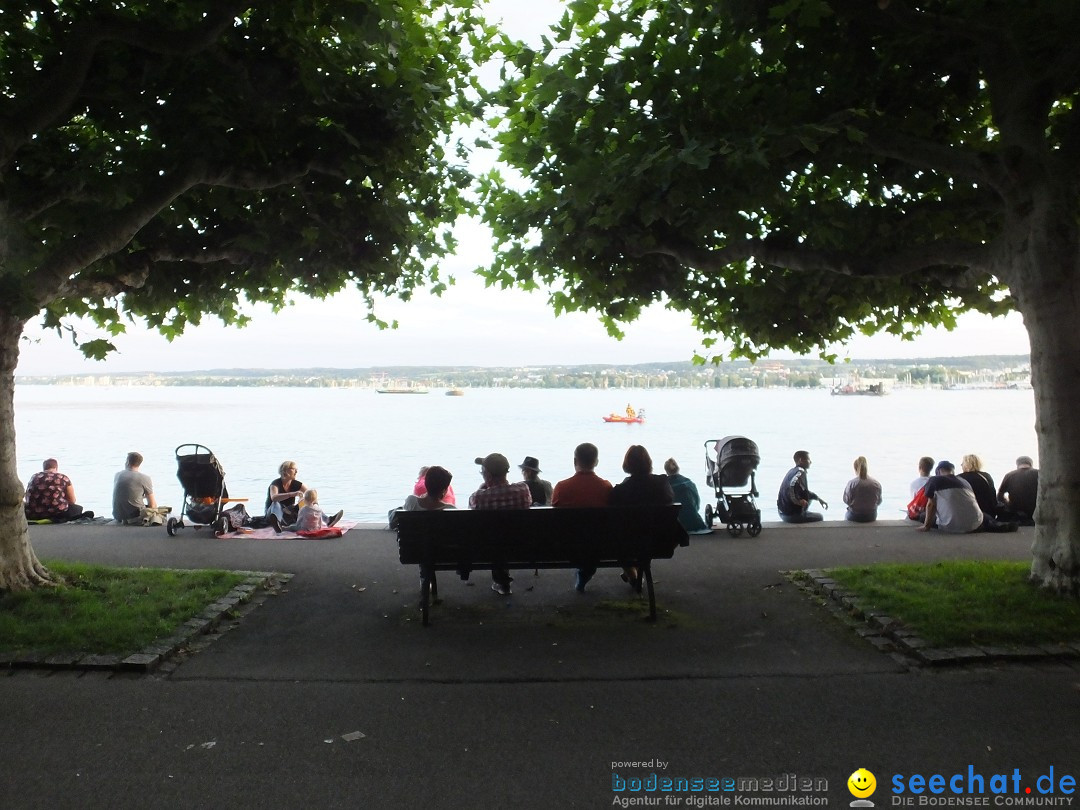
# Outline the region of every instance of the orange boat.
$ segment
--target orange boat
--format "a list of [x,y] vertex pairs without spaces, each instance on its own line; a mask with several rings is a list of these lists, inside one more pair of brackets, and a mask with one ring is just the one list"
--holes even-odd
[[645,420],[645,414],[644,410],[636,411],[629,403],[625,410],[625,415],[620,414],[613,412],[610,415],[602,417],[603,421],[610,423],[643,423]]

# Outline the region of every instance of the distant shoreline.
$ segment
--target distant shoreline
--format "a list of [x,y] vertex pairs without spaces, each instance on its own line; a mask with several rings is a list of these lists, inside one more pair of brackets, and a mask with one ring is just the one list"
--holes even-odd
[[683,361],[663,363],[526,366],[396,366],[352,368],[272,369],[258,368],[211,369],[199,371],[159,371],[15,376],[16,385],[278,387],[385,388],[395,386],[421,386],[428,389],[515,388],[734,388],[757,387],[830,388],[855,382],[887,381],[891,387],[982,387],[987,388],[1030,387],[1030,356],[1025,354],[886,360],[854,360],[833,364],[817,358],[726,362],[716,365]]

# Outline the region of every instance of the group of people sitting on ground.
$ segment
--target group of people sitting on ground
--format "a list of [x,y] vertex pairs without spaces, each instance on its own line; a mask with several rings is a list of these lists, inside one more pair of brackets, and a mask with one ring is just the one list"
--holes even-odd
[[[317,491],[308,488],[296,478],[298,469],[295,461],[285,461],[279,467],[279,477],[273,480],[268,487],[264,517],[248,518],[249,525],[269,525],[277,531],[314,531],[335,526],[343,516],[343,510],[327,518],[319,505]],[[94,519],[94,514],[76,503],[73,484],[68,476],[59,472],[57,459],[51,458],[44,461],[43,471],[32,476],[27,486],[24,498],[24,510],[28,520],[59,523],[79,519]],[[144,525],[148,523],[160,523],[163,510],[158,507],[151,478],[140,470],[144,459],[140,453],[132,451],[127,454],[124,468],[114,476],[112,514],[114,520],[125,525]]]
[[[951,462],[941,460],[935,469],[933,459],[925,456],[919,460],[919,476],[911,484],[912,501],[908,508],[908,517],[920,523],[919,530],[925,531],[936,528],[944,532],[963,533],[978,531],[1015,531],[1018,525],[1033,525],[1038,487],[1038,472],[1029,456],[1017,458],[1016,468],[1005,476],[999,488],[995,491],[993,478],[983,470],[979,456],[970,454],[963,457],[961,474],[957,475]],[[777,508],[782,520],[789,523],[809,523],[823,520],[823,514],[809,510],[815,499],[826,511],[829,505],[809,488],[807,481],[811,460],[808,451],[798,450],[793,457],[795,466],[785,475],[777,496]],[[847,507],[845,519],[854,522],[874,522],[882,499],[882,488],[877,480],[869,476],[867,458],[860,456],[854,460],[855,477],[848,482],[842,498]]]
[[279,467],[279,476],[269,484],[265,505],[265,521],[278,533],[285,531],[296,531],[313,532],[333,527],[344,517],[341,509],[329,518],[324,514],[318,502],[317,490],[308,488],[297,479],[298,469],[296,461],[283,461]]
[[[96,515],[77,503],[73,485],[70,477],[58,471],[58,462],[54,457],[44,460],[42,472],[36,473],[29,480],[24,497],[24,511],[28,521],[60,523],[76,520],[92,520]],[[144,509],[158,510],[151,479],[139,470],[144,457],[136,452],[129,452],[126,457],[124,469],[117,473],[114,479],[113,496],[113,518],[119,522],[128,523],[140,518]]]
[[1029,456],[1019,456],[1016,461],[1016,468],[1005,475],[995,493],[993,478],[982,469],[981,458],[970,453],[962,458],[962,473],[956,474],[954,465],[948,461],[939,461],[935,469],[932,457],[922,457],[919,463],[919,475],[911,484],[912,500],[908,508],[908,517],[918,522],[920,532],[935,528],[946,533],[966,533],[978,531],[1015,531],[1019,525],[1033,526],[1037,502],[1038,472]]
[[[592,508],[613,505],[684,504],[679,517],[689,522],[688,531],[703,533],[710,531],[698,513],[700,499],[694,483],[678,473],[679,467],[673,458],[664,463],[667,475],[653,474],[652,458],[643,446],[633,444],[626,452],[621,468],[628,476],[616,486],[597,475],[598,449],[593,443],[582,443],[575,448],[573,460],[574,474],[554,485],[540,478],[539,460],[528,455],[519,466],[523,480],[512,482],[508,479],[510,463],[503,454],[493,453],[475,459],[482,477],[482,484],[469,496],[468,507],[475,510],[526,509],[536,506],[551,506],[557,508]],[[401,508],[410,511],[455,508],[450,483],[452,475],[441,466],[421,468],[422,479]],[[508,570],[496,569],[492,571],[492,590],[501,595],[511,595],[511,578]],[[575,587],[581,593],[596,572],[596,568],[582,568],[576,572]],[[626,567],[621,578],[637,591],[641,589],[641,574],[636,568]],[[415,494],[422,483],[424,495]]]

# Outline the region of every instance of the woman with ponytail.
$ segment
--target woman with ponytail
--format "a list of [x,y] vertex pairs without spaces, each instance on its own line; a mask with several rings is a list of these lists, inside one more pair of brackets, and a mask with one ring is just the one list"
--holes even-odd
[[880,483],[868,475],[867,462],[866,457],[860,456],[854,460],[854,470],[857,476],[850,480],[846,486],[843,497],[844,503],[848,506],[845,517],[849,521],[866,523],[875,521],[877,517],[877,509],[882,500],[882,492]]

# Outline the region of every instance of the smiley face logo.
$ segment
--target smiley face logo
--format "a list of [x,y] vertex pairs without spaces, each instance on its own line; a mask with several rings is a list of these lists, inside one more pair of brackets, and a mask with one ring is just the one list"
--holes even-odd
[[864,768],[860,768],[851,774],[847,782],[848,788],[851,794],[857,798],[866,798],[872,795],[876,789],[876,778],[871,772]]

